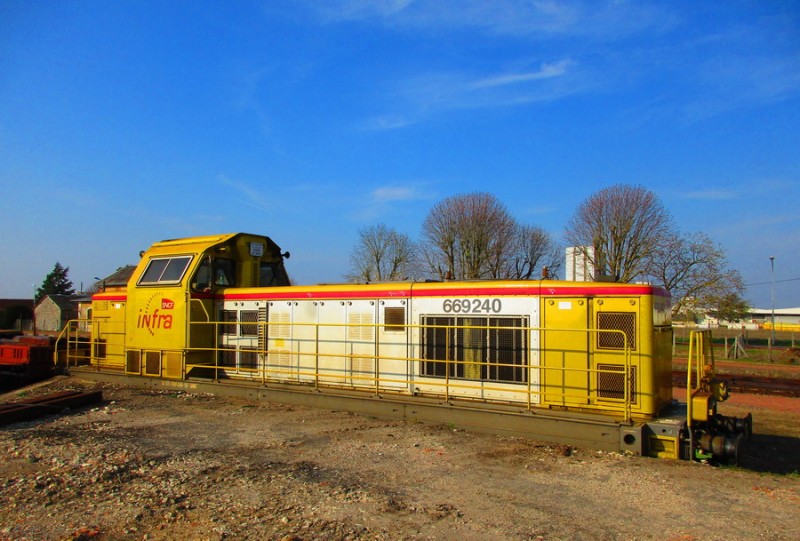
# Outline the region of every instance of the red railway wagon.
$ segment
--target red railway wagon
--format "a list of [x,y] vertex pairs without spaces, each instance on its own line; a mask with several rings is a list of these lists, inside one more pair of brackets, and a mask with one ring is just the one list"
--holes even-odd
[[53,355],[53,339],[48,336],[19,336],[12,339],[0,340],[0,377],[3,383],[21,383],[38,380],[47,377],[52,374],[54,368]]

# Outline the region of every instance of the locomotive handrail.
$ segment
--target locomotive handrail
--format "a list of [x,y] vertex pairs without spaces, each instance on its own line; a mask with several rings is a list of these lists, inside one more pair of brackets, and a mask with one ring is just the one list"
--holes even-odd
[[[53,357],[54,365],[58,366],[59,360],[59,351],[65,351],[65,360],[66,366],[70,366],[70,359],[76,359],[77,366],[77,359],[81,359],[78,355],[78,349],[80,328],[80,324],[92,324],[92,319],[73,319],[67,321],[63,328],[59,333],[55,341],[53,352]],[[62,350],[59,346],[63,344],[62,340],[66,340],[66,347]],[[74,346],[74,355],[70,355],[70,345]],[[83,343],[91,345],[91,338]],[[73,340],[69,334],[74,331],[75,335]],[[83,357],[86,361],[92,356],[90,355],[87,357]]]
[[[250,352],[264,357],[254,368],[234,367],[237,372],[251,379],[258,378],[262,384],[281,378],[309,382],[318,390],[327,381],[353,384],[376,395],[398,389],[414,390],[416,378],[429,388],[439,387],[445,402],[477,388],[481,393],[490,392],[518,394],[528,411],[541,402],[545,395],[577,407],[597,408],[599,387],[590,385],[588,389],[573,389],[563,376],[561,384],[545,386],[546,374],[562,373],[609,374],[621,378],[621,388],[613,390],[618,396],[603,396],[601,408],[619,412],[625,422],[632,421],[633,395],[632,349],[627,333],[618,329],[584,329],[547,327],[479,325],[402,324],[409,334],[413,329],[420,333],[424,329],[502,331],[514,330],[527,333],[527,363],[519,363],[451,358],[451,332],[444,332],[444,359],[424,358],[420,355],[380,355],[381,333],[376,331],[387,324],[379,322],[364,323],[290,322],[249,322],[213,321],[203,306],[207,321],[191,321],[190,326],[213,325],[214,346],[210,347],[188,347],[177,351],[183,351],[180,374],[184,379],[193,368],[211,369],[217,381],[222,370],[231,370],[231,365],[221,363],[220,351],[229,351],[221,341],[224,325],[255,325],[260,336],[268,336],[270,327],[285,326],[297,328],[314,326],[314,333],[302,339],[286,339],[294,346],[278,351],[270,348],[267,342]],[[532,332],[552,332],[569,332],[589,336],[605,333],[619,335],[617,342],[622,345],[616,351],[603,351],[603,355],[612,355],[619,359],[622,369],[613,370],[592,365],[591,352],[587,353],[587,365],[581,367],[548,365],[541,356],[538,360],[530,338]],[[319,332],[326,328],[340,328],[346,333],[348,328],[373,328],[372,337],[374,348],[370,354],[349,351],[326,352],[323,347],[326,340]],[[486,367],[497,370],[504,368],[521,369],[526,375],[524,381],[514,382],[491,379],[456,377],[454,371],[456,366]],[[365,358],[374,359],[374,366],[367,373],[354,373],[353,369],[341,369],[337,372],[320,364],[326,359],[339,358],[357,360]],[[308,367],[271,365],[265,360],[274,355],[313,357],[313,365]],[[412,363],[438,363],[445,369],[442,376],[419,374],[408,368]],[[406,362],[405,375],[382,375],[382,364],[391,361]],[[121,363],[101,366],[101,359],[92,357],[97,369],[126,369],[124,351],[118,354],[109,353],[108,358],[119,356]],[[187,362],[188,352],[207,352],[213,362]],[[301,345],[314,341],[311,350],[303,351]],[[58,338],[70,341],[66,328]],[[89,341],[90,351],[96,351],[96,344]],[[410,347],[422,348],[421,341]],[[91,325],[100,325],[102,321],[94,320]],[[167,350],[153,349],[161,355]],[[240,351],[239,346],[234,344],[234,351]],[[534,371],[539,371],[539,377],[534,377]],[[95,337],[105,334],[96,331]],[[117,334],[106,331],[106,335]]]
[[[65,356],[66,366],[78,366],[82,360],[90,364],[94,361],[98,370],[105,368],[113,368],[113,366],[103,366],[97,354],[97,347],[102,344],[102,341],[97,341],[87,336],[87,339],[83,340],[79,333],[84,332],[89,335],[90,331],[81,331],[80,324],[92,328],[91,335],[104,336],[116,335],[124,336],[124,330],[115,332],[110,331],[100,332],[96,330],[100,328],[102,321],[95,319],[74,319],[68,321],[57,337],[54,346],[54,363],[58,363],[59,351],[65,351]],[[89,354],[85,356],[79,355],[78,350],[80,345],[88,346],[89,350]],[[65,341],[65,347],[61,347]],[[74,331],[74,335],[70,334]]]
[[[715,369],[715,362],[710,330],[705,330],[699,331],[695,330],[690,332],[689,349],[687,364],[687,426],[691,435],[692,420],[693,418],[693,402],[692,397],[704,386],[705,373],[709,371],[712,376]],[[691,379],[694,372],[694,385]]]
[[[533,396],[559,396],[568,401],[587,400],[586,407],[592,408],[597,396],[591,397],[598,389],[575,395],[566,383],[558,393],[552,386],[544,391],[541,377],[535,389],[531,370],[538,370],[542,376],[550,372],[622,375],[621,398],[603,397],[603,409],[617,409],[627,423],[632,419],[633,395],[632,350],[625,332],[618,329],[599,329],[547,328],[520,326],[403,324],[405,329],[446,329],[519,330],[529,333],[533,331],[565,331],[593,335],[600,333],[618,334],[622,346],[611,354],[619,356],[624,371],[593,367],[569,367],[547,366],[541,362],[534,364],[530,355],[526,364],[453,359],[449,357],[451,350],[450,333],[445,333],[444,351],[449,356],[441,360],[407,355],[402,357],[378,354],[381,344],[379,331],[371,334],[375,350],[369,355],[343,351],[325,352],[321,347],[326,340],[320,337],[320,330],[326,328],[341,328],[345,332],[350,328],[380,328],[386,324],[378,322],[367,323],[285,322],[258,322],[194,321],[193,325],[212,325],[217,329],[224,325],[253,325],[258,327],[260,336],[269,336],[268,328],[272,326],[313,327],[314,333],[303,338],[286,338],[295,346],[289,349],[273,350],[266,343],[248,352],[268,357],[272,355],[297,358],[301,356],[313,357],[313,366],[282,366],[265,364],[251,368],[245,368],[223,364],[218,359],[212,363],[185,363],[185,375],[195,368],[212,368],[218,380],[219,370],[229,370],[260,379],[263,384],[276,378],[289,378],[295,381],[307,381],[317,389],[327,381],[351,382],[371,388],[376,395],[387,391],[387,384],[397,384],[412,390],[415,379],[421,377],[427,387],[441,387],[444,400],[463,395],[451,391],[476,388],[473,381],[479,381],[482,392],[490,391],[524,393],[526,409],[530,410],[534,405]],[[480,366],[496,368],[507,367],[521,369],[527,373],[524,390],[512,387],[516,383],[481,379],[474,379],[452,376],[452,366]],[[381,362],[400,361],[410,364],[423,362],[444,364],[444,372],[441,376],[421,375],[407,369],[405,379],[381,376]],[[374,360],[375,364],[368,374],[357,374],[345,368],[321,368],[321,360],[337,358],[359,360],[366,357]],[[213,355],[224,348],[188,348],[192,351],[207,351]],[[302,351],[301,344],[313,342],[312,350]],[[234,351],[240,351],[237,345],[233,345]],[[528,345],[529,353],[535,351]]]

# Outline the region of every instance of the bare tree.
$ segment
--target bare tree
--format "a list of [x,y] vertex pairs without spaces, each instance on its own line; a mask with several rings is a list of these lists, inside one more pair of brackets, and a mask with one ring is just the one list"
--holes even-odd
[[517,279],[526,279],[537,278],[543,275],[542,269],[546,267],[548,277],[555,277],[560,269],[562,257],[561,248],[554,243],[550,234],[539,226],[521,225],[517,229],[513,251],[507,261],[504,278]]
[[649,260],[655,251],[673,231],[671,216],[656,195],[642,186],[615,185],[600,190],[581,203],[567,225],[565,236],[568,243],[579,247],[592,246],[595,250],[587,255],[599,274],[610,277],[613,281],[630,282],[646,273]]
[[436,204],[427,215],[422,227],[424,241],[423,254],[430,271],[441,279],[473,279],[501,277],[507,259],[513,246],[517,225],[504,206],[492,194],[477,192],[449,197]]
[[359,240],[351,255],[351,273],[346,276],[349,280],[360,282],[389,281],[407,279],[413,271],[414,244],[407,235],[400,233],[384,224],[380,224],[364,228],[359,231]]
[[707,300],[708,314],[716,318],[721,321],[736,322],[746,318],[750,313],[751,309],[748,303],[738,294],[734,292],[730,292],[718,297],[712,297]]
[[[672,233],[652,253],[649,262],[648,273],[654,281],[669,291],[673,300],[673,315],[689,310],[717,307],[721,305],[734,306],[743,302],[740,298],[745,289],[742,279],[738,271],[729,269],[725,251],[702,232],[684,236]],[[729,314],[735,309],[719,309]]]

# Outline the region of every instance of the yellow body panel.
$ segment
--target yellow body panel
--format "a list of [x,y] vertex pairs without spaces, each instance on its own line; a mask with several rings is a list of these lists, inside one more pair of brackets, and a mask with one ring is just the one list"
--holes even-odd
[[542,297],[541,302],[543,336],[542,340],[544,383],[546,391],[544,397],[545,403],[552,405],[588,405],[589,360],[588,347],[590,338],[588,334],[588,311],[587,298],[548,298]]
[[[214,296],[227,287],[258,286],[264,276],[277,277],[281,283],[287,283],[279,249],[268,237],[244,234],[222,235],[169,240],[156,243],[144,253],[128,284],[126,291],[96,294],[93,301],[93,341],[105,343],[106,357],[113,355],[115,366],[125,367],[127,372],[170,378],[184,378],[184,363],[214,364],[217,355],[214,349],[218,332]],[[186,267],[172,280],[144,279],[150,265],[158,261],[168,261],[173,257]],[[225,268],[231,270],[223,283],[213,276],[219,262],[228,262]],[[265,264],[275,266],[272,272],[264,273]],[[103,357],[94,354],[94,362],[101,365]]]

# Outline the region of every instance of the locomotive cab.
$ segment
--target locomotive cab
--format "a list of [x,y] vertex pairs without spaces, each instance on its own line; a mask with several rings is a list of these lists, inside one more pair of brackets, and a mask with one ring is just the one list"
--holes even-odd
[[169,240],[156,243],[143,254],[128,283],[126,295],[103,293],[94,296],[93,309],[98,316],[93,325],[93,342],[104,346],[95,348],[94,362],[99,365],[123,368],[127,373],[170,378],[184,378],[192,367],[215,364],[215,339],[217,335],[215,301],[227,287],[283,286],[290,283],[282,260],[289,254],[282,254],[280,249],[269,237],[246,234],[225,235]]

